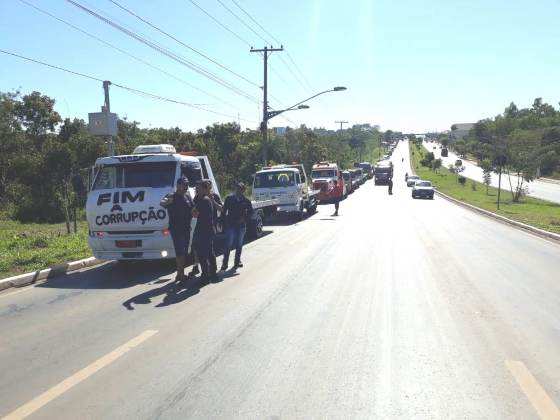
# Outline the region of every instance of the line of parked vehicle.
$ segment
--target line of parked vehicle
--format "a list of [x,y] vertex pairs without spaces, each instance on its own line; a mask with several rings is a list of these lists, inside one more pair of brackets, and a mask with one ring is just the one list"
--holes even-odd
[[[220,189],[207,156],[199,156],[194,152],[177,152],[172,145],[139,145],[132,154],[99,158],[93,169],[86,207],[89,229],[89,244],[95,257],[103,259],[127,260],[171,258],[175,255],[169,232],[167,211],[159,205],[161,198],[173,191],[179,178],[185,177],[189,180],[188,193],[194,198],[196,183],[202,179],[209,179],[214,193],[220,196]],[[354,168],[342,170],[336,162],[319,162],[312,167],[311,176],[307,175],[304,165],[298,163],[267,166],[256,172],[253,179],[252,198],[253,215],[247,226],[248,237],[257,238],[263,234],[264,219],[275,214],[286,214],[301,221],[305,214],[314,214],[319,204],[335,203],[342,200],[370,179],[374,178],[377,167],[368,162],[356,163]]]

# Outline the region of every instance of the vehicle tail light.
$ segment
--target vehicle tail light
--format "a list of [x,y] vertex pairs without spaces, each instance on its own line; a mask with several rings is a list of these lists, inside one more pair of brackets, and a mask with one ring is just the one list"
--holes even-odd
[[169,229],[166,229],[162,230],[163,237],[164,236],[168,236],[170,234]]

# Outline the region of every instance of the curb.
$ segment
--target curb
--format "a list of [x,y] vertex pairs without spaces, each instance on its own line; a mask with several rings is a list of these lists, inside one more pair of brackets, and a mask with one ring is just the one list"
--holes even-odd
[[558,234],[541,229],[516,221],[497,214],[480,208],[456,199],[436,190],[436,194],[449,201],[469,209],[473,211],[504,223],[529,232],[538,236],[556,241],[560,243],[560,234]]
[[0,291],[14,287],[20,287],[31,284],[44,279],[56,277],[56,276],[78,270],[84,268],[90,267],[104,263],[106,260],[98,259],[94,257],[90,257],[84,259],[62,264],[55,265],[49,268],[15,276],[3,279],[0,279]]

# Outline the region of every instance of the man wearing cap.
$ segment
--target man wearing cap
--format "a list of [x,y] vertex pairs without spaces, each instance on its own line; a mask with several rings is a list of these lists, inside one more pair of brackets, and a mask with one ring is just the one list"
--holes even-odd
[[188,186],[189,180],[185,177],[181,177],[177,182],[176,192],[168,194],[161,200],[160,205],[168,210],[169,222],[169,230],[173,241],[176,257],[177,272],[176,281],[183,281],[185,278],[184,271],[189,247],[190,227],[192,216],[191,212],[194,206],[193,202],[188,191]]
[[247,223],[251,218],[253,211],[252,205],[249,199],[244,196],[245,186],[241,181],[236,186],[236,192],[228,196],[225,200],[222,211],[225,226],[226,240],[222,265],[221,270],[227,270],[231,248],[235,246],[236,251],[235,256],[234,268],[242,267],[241,255]]

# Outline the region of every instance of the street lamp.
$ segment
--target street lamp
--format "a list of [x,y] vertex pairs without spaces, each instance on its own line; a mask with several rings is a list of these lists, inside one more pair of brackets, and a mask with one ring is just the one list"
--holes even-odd
[[327,90],[318,93],[287,108],[282,110],[266,111],[263,116],[263,120],[261,124],[262,137],[263,157],[264,165],[267,165],[267,147],[268,125],[268,120],[284,112],[288,111],[306,109],[310,108],[308,105],[304,105],[304,103],[316,97],[326,93],[333,92],[337,92],[347,90],[347,88],[342,86],[337,86]]

